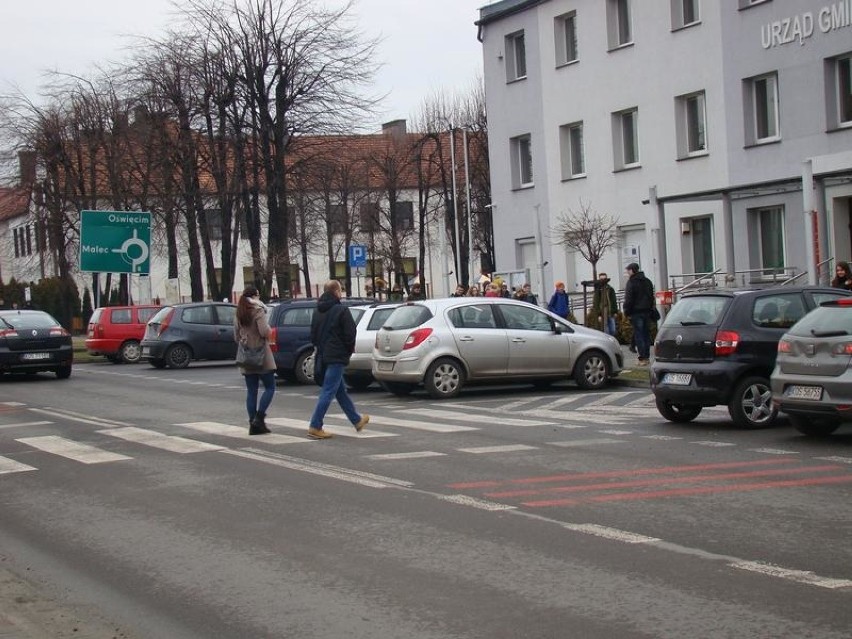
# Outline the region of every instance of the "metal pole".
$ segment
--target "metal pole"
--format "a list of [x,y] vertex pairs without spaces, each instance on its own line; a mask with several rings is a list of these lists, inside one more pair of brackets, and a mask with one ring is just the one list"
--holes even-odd
[[540,207],[540,204],[534,204],[535,218],[535,241],[536,255],[538,282],[538,290],[544,294],[544,275],[543,250],[539,211]]
[[808,283],[814,286],[817,282],[817,277],[815,257],[813,217],[812,212],[814,208],[813,179],[813,171],[812,160],[808,159],[803,163],[802,180],[802,185],[806,252],[806,257],[808,276]]
[[468,279],[469,283],[473,281],[474,273],[473,236],[471,196],[469,169],[469,155],[468,148],[467,129],[463,128],[464,163],[465,169],[466,205],[468,241],[467,245],[468,253]]
[[457,281],[461,281],[461,251],[460,240],[459,219],[457,201],[457,196],[458,192],[457,185],[456,164],[454,140],[455,135],[454,133],[455,129],[451,124],[450,133],[450,145],[453,195],[452,199],[453,205],[454,227],[456,248],[454,266]]

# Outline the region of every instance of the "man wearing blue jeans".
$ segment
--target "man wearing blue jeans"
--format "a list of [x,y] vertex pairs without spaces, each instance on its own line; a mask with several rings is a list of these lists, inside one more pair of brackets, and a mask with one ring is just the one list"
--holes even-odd
[[342,288],[338,280],[331,280],[326,283],[311,324],[311,339],[324,365],[325,372],[318,400],[309,425],[308,437],[312,439],[327,439],[333,436],[323,429],[323,421],[332,399],[336,399],[341,408],[358,433],[369,423],[369,415],[359,415],[348,393],[343,378],[343,373],[355,348],[356,332],[355,323],[347,308],[341,305]]
[[625,286],[625,294],[623,308],[625,314],[630,318],[639,359],[638,365],[644,367],[649,365],[650,359],[650,312],[655,305],[653,284],[645,275],[637,263],[630,263],[625,270],[629,278]]

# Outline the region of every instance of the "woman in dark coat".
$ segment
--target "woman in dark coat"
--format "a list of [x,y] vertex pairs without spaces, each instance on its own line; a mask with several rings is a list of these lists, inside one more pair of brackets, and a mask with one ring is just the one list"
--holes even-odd
[[[265,305],[260,301],[258,289],[250,285],[245,288],[238,302],[234,326],[234,338],[238,343],[242,342],[250,348],[266,347],[262,367],[239,366],[244,377],[247,391],[246,404],[250,424],[249,435],[265,434],[270,432],[265,423],[266,414],[275,392],[275,374],[276,366],[273,354],[267,340],[270,330],[267,320]],[[259,386],[262,382],[264,390],[258,403]]]
[[844,261],[838,261],[835,270],[836,277],[831,282],[831,286],[835,288],[839,288],[848,290],[852,290],[852,272],[850,272],[850,267],[848,263]]

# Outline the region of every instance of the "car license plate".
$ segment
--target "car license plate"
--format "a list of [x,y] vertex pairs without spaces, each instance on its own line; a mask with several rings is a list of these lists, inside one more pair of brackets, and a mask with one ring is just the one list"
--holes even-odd
[[150,353],[150,347],[142,347],[141,354],[143,356],[149,355]]
[[667,373],[663,375],[662,384],[677,385],[689,385],[691,382],[691,374],[679,373]]
[[378,370],[383,371],[393,371],[394,365],[395,362],[389,361],[379,361],[378,364]]
[[823,388],[818,386],[803,386],[793,385],[786,388],[784,396],[795,399],[820,400],[821,399]]
[[52,357],[50,353],[26,353],[21,355],[21,360],[27,361],[42,360],[48,360]]

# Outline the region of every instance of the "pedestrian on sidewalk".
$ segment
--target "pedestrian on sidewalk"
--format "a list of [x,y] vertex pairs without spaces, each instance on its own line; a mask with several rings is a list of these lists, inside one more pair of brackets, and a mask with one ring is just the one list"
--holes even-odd
[[[245,288],[238,301],[234,324],[234,338],[237,343],[244,343],[247,347],[255,349],[264,346],[263,364],[259,368],[240,364],[240,370],[244,377],[246,388],[246,405],[250,426],[248,435],[258,435],[271,433],[264,421],[276,389],[275,382],[276,363],[267,339],[270,331],[267,319],[266,306],[260,301],[258,288],[250,285]],[[258,402],[259,387],[262,383],[264,390]]]
[[648,366],[650,362],[650,330],[651,314],[655,304],[653,284],[640,269],[639,265],[634,262],[627,265],[626,272],[629,278],[626,284],[623,308],[624,312],[630,319],[634,334],[639,361],[639,366]]
[[356,326],[351,314],[341,303],[342,289],[339,281],[331,280],[326,283],[311,324],[311,340],[324,366],[324,374],[318,400],[309,424],[308,437],[312,439],[327,439],[333,436],[323,429],[324,418],[333,399],[335,399],[357,432],[361,432],[370,420],[369,415],[358,413],[347,391],[343,376],[344,369],[348,364],[355,347],[356,333]]
[[598,280],[595,282],[592,306],[593,314],[597,314],[598,318],[602,325],[603,331],[612,336],[616,336],[616,314],[618,311],[618,306],[616,293],[613,287],[609,284],[610,280],[605,272],[598,275]]
[[557,281],[555,284],[555,290],[548,303],[547,309],[562,318],[567,320],[570,313],[570,301],[565,289],[565,284],[561,281]]

